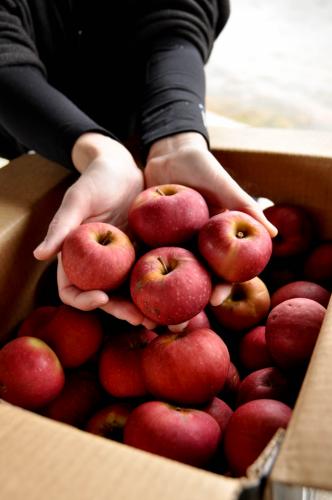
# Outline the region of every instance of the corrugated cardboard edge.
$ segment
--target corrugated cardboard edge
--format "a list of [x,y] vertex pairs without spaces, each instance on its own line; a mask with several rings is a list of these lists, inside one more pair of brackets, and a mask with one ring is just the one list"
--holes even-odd
[[301,389],[301,395],[296,404],[290,424],[285,437],[284,443],[271,474],[271,481],[327,490],[332,490],[332,369],[331,365],[332,345],[332,304],[331,301],[326,316]]
[[0,403],[0,439],[2,451],[0,455],[0,498],[6,500],[39,500],[45,498],[49,500],[106,500],[112,499],[139,500],[172,500],[176,499],[187,500],[232,500],[238,498],[242,484],[241,480],[224,477],[137,450],[128,446],[105,439],[54,421],[5,403]]
[[[33,291],[40,276],[49,262],[39,262],[33,256],[33,250],[46,234],[48,225],[61,200],[64,193],[71,181],[71,175],[68,170],[37,155],[24,155],[11,162],[0,170],[0,227],[1,249],[2,255],[6,255],[1,264],[0,271],[0,288],[2,292],[0,298],[0,339],[5,340],[10,332],[32,307]],[[26,297],[30,298],[29,302]]]

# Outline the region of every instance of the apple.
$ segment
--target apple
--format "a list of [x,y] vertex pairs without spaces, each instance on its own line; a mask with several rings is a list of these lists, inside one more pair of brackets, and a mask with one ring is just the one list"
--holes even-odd
[[239,342],[238,355],[242,365],[248,372],[253,371],[268,367],[273,365],[273,360],[267,347],[265,335],[265,325],[259,325],[246,332]]
[[17,334],[18,337],[25,336],[29,336],[41,338],[42,332],[46,324],[50,321],[53,316],[57,311],[57,306],[41,306],[32,310],[24,319],[20,325]]
[[220,428],[221,432],[221,439],[223,435],[233,411],[229,405],[224,401],[218,397],[214,397],[207,405],[202,408],[202,409],[214,418],[217,422]]
[[73,426],[80,427],[85,424],[87,420],[101,403],[103,399],[104,393],[98,381],[94,375],[85,369],[70,370],[66,375],[65,384],[60,394],[47,405],[42,411],[43,415],[54,420],[66,423]]
[[226,380],[230,361],[228,349],[222,339],[213,331],[209,329],[202,329],[188,332],[162,334],[153,339],[143,351],[142,360],[143,375],[148,391],[156,398],[184,404],[199,404],[207,402],[221,390]]
[[259,277],[262,279],[267,286],[271,294],[272,293],[279,288],[289,283],[303,279],[303,267],[304,255],[296,256],[281,258],[283,257],[271,257],[267,265]]
[[62,262],[65,273],[71,283],[82,290],[100,290],[109,291],[118,288],[126,279],[135,260],[135,250],[133,245],[127,235],[118,228],[110,224],[99,222],[91,222],[82,224],[70,232],[63,242],[62,251]]
[[210,322],[208,317],[204,310],[203,310],[188,321],[187,325],[183,327],[183,324],[177,325],[168,325],[169,330],[173,332],[177,332],[182,331],[187,333],[194,330],[204,328],[211,328]]
[[285,203],[279,203],[266,208],[263,212],[267,218],[278,230],[277,236],[273,239],[272,246],[272,256],[277,257],[286,257],[300,254],[306,252],[312,243],[314,238],[314,231],[312,219],[304,207]]
[[118,398],[143,396],[147,394],[147,389],[142,370],[142,357],[144,352],[152,340],[157,337],[157,334],[144,328],[139,328],[141,329],[124,332],[118,335],[110,336],[100,356],[99,363],[99,376],[101,384],[108,393]]
[[329,302],[330,296],[330,292],[326,289],[318,284],[310,281],[299,280],[287,284],[281,287],[274,292],[271,296],[271,306],[272,308],[284,301],[293,298],[306,298],[314,300],[320,303],[324,307],[326,308]]
[[123,442],[123,431],[128,418],[133,409],[132,403],[120,401],[121,402],[114,402],[96,412],[88,421],[85,427],[86,431],[96,435],[102,436],[102,437],[120,442]]
[[308,362],[311,356],[326,312],[326,310],[322,305],[315,301],[307,298],[293,298],[280,303],[271,310],[267,318],[266,325],[266,340],[268,349],[276,365],[285,369],[291,369],[302,366]]
[[186,186],[175,184],[167,184],[150,187],[141,192],[135,199],[129,210],[128,219],[129,227],[138,238],[151,247],[165,246],[182,244],[194,236],[199,230],[209,219],[209,211],[205,200],[201,194],[195,190]]
[[[49,315],[38,329],[34,331],[34,336],[39,338],[46,342],[56,353],[63,367],[68,368],[78,367],[93,357],[100,348],[103,336],[103,328],[98,315],[95,311],[82,311],[67,305],[61,304]],[[28,317],[26,321],[31,323],[33,319],[41,316],[43,312],[37,309],[35,314],[32,313],[32,320]],[[17,335],[22,335],[27,328],[24,322]]]
[[205,224],[199,232],[198,241],[199,252],[205,259],[215,274],[220,277],[229,282],[241,282],[249,280],[261,273],[267,264],[270,258],[272,250],[272,240],[266,228],[251,216],[241,211],[230,210],[227,210],[214,216]]
[[180,247],[160,247],[149,251],[139,258],[132,269],[130,280],[130,289],[132,300],[143,314],[157,324],[166,325],[175,325],[191,319],[205,308],[210,298],[212,286],[210,274],[192,252]]
[[331,290],[332,274],[332,242],[322,242],[312,249],[312,250],[307,257],[304,264],[304,275],[308,280],[322,284],[327,284]]
[[165,457],[194,466],[201,467],[207,464],[212,458],[217,450],[221,434],[220,427],[214,418],[204,411],[195,409],[178,407],[159,401],[150,401],[140,405],[133,410],[129,416],[124,429],[124,443],[131,446]]
[[235,364],[230,360],[229,368],[225,382],[223,387],[219,395],[220,397],[233,407],[237,397],[238,388],[239,388],[241,380],[239,372]]
[[287,403],[289,399],[289,385],[287,377],[277,368],[273,366],[268,367],[257,370],[249,374],[242,380],[238,390],[237,405],[238,406],[252,400],[263,399],[275,399]]
[[291,408],[284,403],[276,400],[268,399],[260,399],[247,402],[236,409],[229,420],[224,437],[224,452],[231,472],[236,476],[244,476],[248,467],[255,461],[279,428],[287,428],[292,412]]
[[264,282],[259,277],[255,277],[250,280],[238,283],[218,283],[213,290],[210,301],[210,308],[218,323],[222,326],[234,331],[241,331],[252,327],[257,324],[265,318],[270,308],[270,297],[269,292]]
[[0,351],[0,397],[6,401],[15,405],[28,409],[36,409],[45,405],[57,396],[61,391],[64,385],[65,379],[63,369],[55,353],[46,343],[39,339],[27,336],[14,339],[6,343]]

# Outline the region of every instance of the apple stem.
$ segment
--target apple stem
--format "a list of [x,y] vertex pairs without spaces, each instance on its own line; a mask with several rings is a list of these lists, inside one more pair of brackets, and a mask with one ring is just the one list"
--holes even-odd
[[156,191],[159,195],[163,196],[167,196],[166,195],[161,189],[157,188]]
[[158,260],[161,264],[163,268],[164,274],[168,274],[169,272],[169,270],[167,266],[162,258],[163,257],[158,257]]

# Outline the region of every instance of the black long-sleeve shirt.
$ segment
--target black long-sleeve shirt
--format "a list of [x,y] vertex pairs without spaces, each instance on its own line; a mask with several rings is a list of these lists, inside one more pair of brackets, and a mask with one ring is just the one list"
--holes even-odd
[[140,137],[144,148],[158,139],[178,132],[197,131],[208,137],[203,118],[205,93],[204,65],[210,54],[214,41],[226,23],[229,13],[228,0],[97,0],[91,2],[85,0],[0,0],[0,153],[11,156],[30,148],[64,165],[71,166],[70,152],[75,141],[83,132],[97,131],[125,142],[135,131]]

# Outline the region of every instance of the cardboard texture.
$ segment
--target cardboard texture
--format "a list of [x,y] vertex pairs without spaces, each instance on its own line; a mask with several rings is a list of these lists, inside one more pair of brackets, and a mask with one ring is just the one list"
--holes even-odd
[[[245,497],[245,492],[252,492],[247,496],[256,499],[261,492],[257,486],[263,466],[253,466],[247,478],[228,478],[165,459],[89,434],[2,402],[0,406],[0,438],[3,451],[0,455],[0,498],[6,500],[37,499],[86,500],[110,498],[123,499],[216,499],[230,500]],[[4,320],[1,325],[0,334],[4,340],[32,306],[36,282],[45,268],[45,264],[34,260],[31,252],[41,239],[70,179],[66,170],[37,156],[24,156],[12,162],[0,171],[0,250],[3,257],[0,273],[0,307]],[[332,239],[332,155],[328,151],[327,139],[324,133],[325,155],[321,154],[318,137],[308,153],[309,133],[307,142],[303,137],[292,146],[287,143],[287,152],[278,132],[271,152],[264,144],[265,131],[257,131],[242,141],[243,130],[232,131],[220,129],[211,131],[211,143],[219,160],[251,195],[268,197],[274,201],[290,201],[307,207],[317,218],[320,230],[326,239]],[[271,476],[272,482],[307,486],[332,490],[331,464],[332,450],[332,340],[332,307],[330,306],[291,421]],[[266,453],[271,463],[276,452]],[[268,146],[273,142],[269,131],[267,142]],[[301,143],[306,151],[301,153]],[[280,447],[280,435],[277,440]]]

